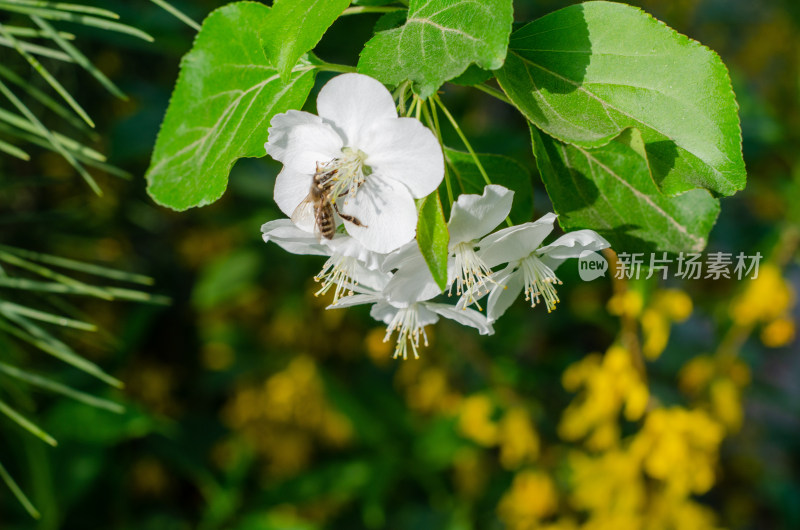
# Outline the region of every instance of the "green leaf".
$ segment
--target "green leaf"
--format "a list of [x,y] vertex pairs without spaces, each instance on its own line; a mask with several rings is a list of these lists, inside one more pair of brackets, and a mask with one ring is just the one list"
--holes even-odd
[[0,401],[0,414],[4,415],[14,422],[19,426],[49,445],[56,447],[58,444],[54,438],[27,418],[19,413],[11,407],[1,400]]
[[420,201],[418,205],[419,213],[417,231],[417,239],[420,250],[438,286],[444,291],[447,284],[447,267],[449,235],[438,190]]
[[164,0],[151,0],[152,2],[171,14],[189,26],[197,31],[201,30],[200,29],[200,25],[198,24],[191,18],[173,6],[168,2]]
[[475,63],[482,68],[490,70],[500,68],[504,61],[513,19],[512,0],[485,0],[481,2],[470,0],[410,0],[407,21],[403,26],[376,34],[366,45],[361,54],[358,66],[360,72],[376,78],[386,84],[395,86],[406,80],[413,80],[415,91],[423,98],[430,96],[445,82],[462,74],[470,64]]
[[298,68],[284,84],[264,51],[265,43],[276,37],[267,33],[271,11],[266,5],[250,2],[238,2],[223,7],[211,13],[205,20],[192,49],[182,60],[180,74],[158,137],[147,176],[149,192],[156,202],[177,210],[206,205],[216,201],[225,191],[229,172],[237,159],[244,157],[261,157],[266,155],[264,144],[268,137],[269,122],[274,115],[303,105],[313,85],[315,73],[311,67]]
[[267,55],[284,82],[289,80],[291,71],[301,57],[315,47],[326,31],[349,5],[350,0],[288,0],[275,3],[270,15],[266,19],[262,30],[269,38],[264,41],[264,47]]
[[49,378],[19,369],[6,363],[0,362],[0,372],[6,375],[40,388],[59,394],[90,406],[107,410],[111,412],[120,413],[124,412],[124,407],[111,401],[93,396],[67,386]]
[[372,32],[377,33],[390,30],[402,26],[406,21],[408,12],[404,10],[399,10],[386,13],[377,20]]
[[22,505],[29,515],[35,519],[40,519],[41,515],[10,475],[2,464],[0,464],[0,477],[17,499]]
[[192,296],[192,303],[200,309],[205,310],[221,306],[245,292],[256,283],[256,279],[262,268],[262,262],[258,253],[248,249],[242,249],[230,254],[221,255],[205,268],[196,283]]
[[[97,365],[76,354],[73,349],[54,337],[45,330],[19,314],[5,314],[7,321],[0,318],[0,331],[4,331],[13,336],[61,360],[66,363],[115,387],[123,388],[122,382],[106,373]],[[16,326],[12,325],[12,321]]]
[[480,84],[492,78],[493,76],[492,72],[480,68],[473,64],[468,67],[462,74],[450,80],[451,83],[464,86],[472,86]]
[[[515,192],[511,212],[509,216],[515,224],[525,223],[531,220],[533,213],[533,191],[530,173],[527,168],[512,158],[491,154],[477,154],[492,183],[501,185]],[[486,183],[469,153],[447,148],[445,148],[444,153],[449,166],[456,181],[463,193],[482,195]]]
[[397,0],[355,0],[352,2],[354,5],[367,6],[382,6],[390,4],[395,2]]
[[651,176],[640,132],[630,128],[605,146],[593,149],[569,145],[555,140],[531,127],[534,151],[541,176],[559,219],[559,223],[565,230],[592,229],[603,235],[617,252],[665,252],[700,251],[706,246],[707,238],[719,212],[719,202],[705,190],[693,190],[674,197],[667,197],[659,191]]
[[663,192],[671,195],[701,187],[726,196],[744,188],[746,175],[741,148],[741,134],[735,98],[726,67],[714,52],[663,24],[637,8],[610,2],[589,2],[562,9],[535,21],[513,33],[505,66],[495,74],[502,87],[511,100],[534,125],[562,141],[585,147],[596,147],[606,144],[627,127],[640,129],[653,169],[654,177]]

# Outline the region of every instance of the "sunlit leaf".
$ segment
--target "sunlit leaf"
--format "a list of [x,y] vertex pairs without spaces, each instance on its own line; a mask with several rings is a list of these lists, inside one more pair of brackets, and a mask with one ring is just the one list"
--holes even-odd
[[205,20],[192,49],[183,59],[180,74],[158,137],[147,176],[149,193],[160,204],[179,210],[209,204],[217,200],[225,191],[230,170],[238,158],[264,156],[270,120],[275,114],[302,106],[313,84],[315,73],[311,67],[298,68],[285,84],[264,51],[264,41],[273,37],[267,33],[270,7],[248,1],[228,5],[215,11]]
[[406,80],[414,82],[415,89],[421,97],[426,98],[434,93],[443,83],[462,74],[470,64],[475,63],[482,68],[492,70],[501,67],[505,58],[512,21],[512,2],[508,0],[487,0],[480,2],[468,0],[410,0],[407,21],[401,27],[377,33],[366,45],[360,56],[358,67],[360,72],[372,76],[389,85],[397,85]]
[[556,11],[513,32],[505,66],[495,74],[506,94],[532,123],[555,138],[584,147],[596,147],[606,144],[628,126],[638,128],[647,147],[655,181],[665,193],[672,195],[699,187],[728,196],[744,188],[746,175],[741,148],[741,135],[736,103],[727,70],[718,56],[707,48],[673,30],[635,7],[609,2],[587,2]]

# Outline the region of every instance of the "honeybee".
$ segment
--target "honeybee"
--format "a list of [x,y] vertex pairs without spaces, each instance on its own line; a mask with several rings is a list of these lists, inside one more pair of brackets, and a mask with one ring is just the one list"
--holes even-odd
[[341,213],[331,194],[338,169],[327,170],[318,163],[308,194],[292,213],[291,220],[296,224],[307,218],[309,214],[313,215],[314,221],[314,232],[319,239],[324,238],[330,240],[334,237],[336,230],[336,223],[334,212],[343,219],[360,227],[367,227],[355,217]]

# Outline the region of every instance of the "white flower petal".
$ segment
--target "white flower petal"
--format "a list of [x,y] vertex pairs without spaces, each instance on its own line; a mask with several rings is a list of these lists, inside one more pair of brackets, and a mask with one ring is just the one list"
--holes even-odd
[[433,277],[427,264],[418,249],[416,258],[405,262],[392,277],[384,289],[384,293],[388,301],[397,306],[407,306],[420,301],[430,300],[442,292]]
[[347,197],[337,203],[341,212],[356,218],[364,226],[359,226],[343,218],[348,233],[371,251],[382,253],[388,253],[411,241],[415,236],[417,220],[416,206],[410,192],[401,184],[377,174],[369,176],[354,197]]
[[400,310],[400,309],[393,306],[384,300],[380,300],[370,309],[370,316],[374,319],[388,325]]
[[382,270],[389,272],[399,268],[406,262],[410,260],[414,260],[421,256],[418,244],[416,240],[413,240],[385,256],[382,266]]
[[[285,166],[284,168],[278,175],[275,182],[274,191],[274,200],[283,213],[290,217],[294,214],[295,210],[304,200],[308,195],[313,179],[313,175],[298,172]],[[301,227],[308,231],[313,231],[314,222],[313,211],[312,207],[310,215],[301,216],[304,220]]]
[[415,305],[417,312],[417,321],[420,326],[426,326],[434,324],[438,322],[439,318],[436,313],[429,308],[427,303],[421,303]]
[[448,226],[451,248],[458,243],[471,241],[484,236],[490,232],[502,222],[508,215],[511,209],[514,192],[502,186],[496,185],[486,185],[482,195],[472,194],[462,194],[453,205]]
[[528,255],[538,248],[541,243],[553,229],[553,224],[556,218],[555,214],[549,213],[536,221],[523,224],[501,230],[484,238],[480,243],[480,249],[478,255],[486,264],[490,268],[502,263],[506,263],[518,260]]
[[343,144],[342,137],[328,124],[319,117],[302,111],[291,110],[285,113],[279,114],[273,117],[269,131],[269,138],[265,146],[268,154],[285,165],[297,171],[310,174],[315,172],[317,163],[326,163],[340,155]]
[[358,148],[368,155],[365,164],[375,172],[407,185],[415,199],[425,197],[437,189],[444,176],[444,160],[441,147],[433,132],[416,119],[410,118],[399,118],[374,123],[369,132],[361,139]]
[[272,241],[288,252],[295,254],[308,255],[330,255],[330,250],[320,243],[314,235],[297,227],[288,219],[280,219],[263,224],[262,227],[262,236],[265,242]]
[[521,293],[524,287],[524,281],[523,274],[518,270],[514,271],[514,266],[510,266],[497,274],[495,278],[497,284],[490,293],[487,303],[487,317],[489,322],[494,322],[501,317]]
[[363,139],[374,122],[397,118],[395,103],[390,92],[378,81],[366,75],[351,73],[337,76],[324,85],[317,98],[317,108],[319,115],[333,125],[344,138],[346,146],[360,148]]
[[358,241],[350,236],[341,234],[337,234],[333,240],[323,240],[322,244],[329,248],[331,252],[335,253],[342,256],[352,257],[356,259],[368,269],[375,270],[382,269],[386,255],[377,253],[369,250]]
[[383,303],[383,299],[381,295],[373,293],[371,294],[356,294],[340,298],[336,303],[325,308],[327,309],[336,309],[369,304]]
[[539,249],[537,253],[545,264],[554,270],[566,259],[579,257],[582,252],[587,250],[592,251],[598,251],[609,247],[610,243],[597,233],[591,230],[586,229],[568,233],[562,236],[552,243]]
[[365,287],[380,292],[384,290],[392,277],[390,274],[384,273],[376,269],[370,269],[360,264],[355,267],[355,274],[353,279],[359,283],[350,287],[355,290],[359,287]]
[[472,309],[458,309],[450,305],[428,302],[423,305],[429,309],[444,317],[455,321],[463,325],[469,326],[478,329],[481,335],[490,335],[494,334],[494,330],[491,324],[484,315],[479,312]]

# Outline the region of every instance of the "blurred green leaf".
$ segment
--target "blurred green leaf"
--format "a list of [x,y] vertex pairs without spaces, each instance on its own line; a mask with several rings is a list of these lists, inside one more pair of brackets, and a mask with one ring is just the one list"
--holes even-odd
[[2,464],[0,462],[0,477],[31,517],[38,519],[42,516],[40,514],[10,475]]
[[22,428],[49,445],[54,447],[58,445],[57,441],[50,435],[30,420],[18,412],[1,400],[0,401],[0,413],[4,415]]
[[82,443],[109,446],[125,440],[140,438],[160,430],[159,424],[147,414],[139,410],[133,405],[127,406],[123,413],[112,413],[106,410],[86,406],[82,404],[68,401],[62,401],[49,410],[43,422],[48,428],[60,441],[77,441]]
[[229,301],[254,285],[262,263],[259,255],[249,250],[241,250],[230,254],[221,256],[206,268],[198,280],[192,295],[192,300],[195,306],[201,309],[208,309]]
[[120,405],[108,400],[96,397],[74,389],[48,378],[19,369],[6,363],[0,362],[0,372],[31,385],[65,396],[80,402],[86,405],[103,409],[116,413],[122,413],[125,409]]

